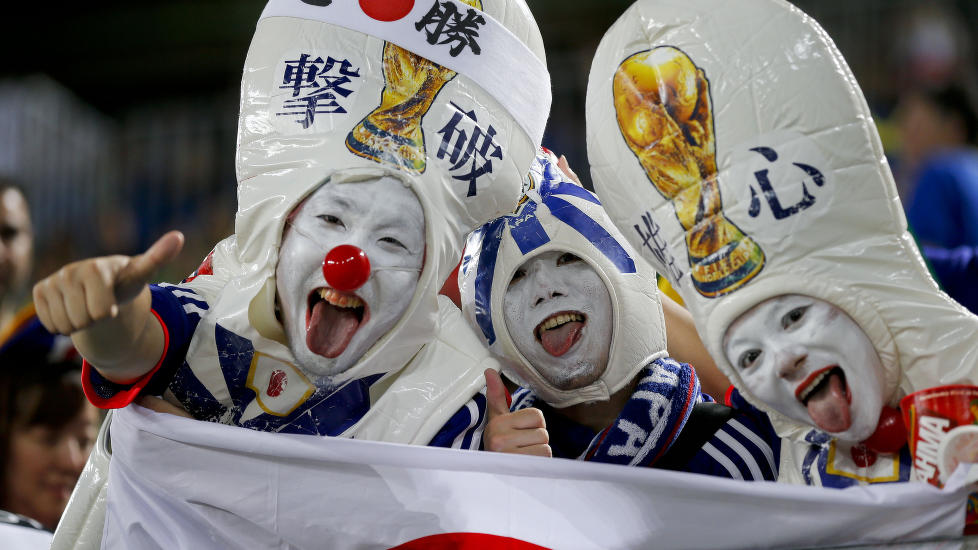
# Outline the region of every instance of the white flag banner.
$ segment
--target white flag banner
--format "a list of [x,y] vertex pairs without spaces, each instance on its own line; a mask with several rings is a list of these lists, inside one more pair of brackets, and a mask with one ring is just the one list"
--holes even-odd
[[[212,548],[340,549],[478,547],[584,549],[629,548],[701,548],[813,546],[960,536],[971,481],[978,479],[978,468],[960,468],[943,491],[924,483],[886,484],[838,490],[760,482],[750,483],[690,474],[571,461],[263,432],[176,417],[132,406],[115,413],[111,429],[113,451],[103,549]],[[439,539],[453,544],[438,546]]]

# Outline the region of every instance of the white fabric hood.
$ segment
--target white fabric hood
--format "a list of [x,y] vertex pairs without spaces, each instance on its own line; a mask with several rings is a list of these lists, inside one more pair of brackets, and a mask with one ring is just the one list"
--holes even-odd
[[[411,2],[412,10],[401,13],[382,2],[305,2],[298,0],[271,0],[262,14],[244,66],[237,145],[238,209],[234,235],[215,249],[214,270],[227,281],[216,304],[211,294],[213,321],[251,339],[259,352],[285,362],[293,362],[275,313],[275,268],[286,217],[300,201],[327,179],[328,185],[349,184],[386,175],[400,179],[418,195],[426,220],[426,259],[413,300],[398,324],[367,351],[358,363],[332,380],[335,384],[401,368],[433,337],[438,313],[436,293],[460,256],[464,235],[479,224],[511,209],[520,194],[521,179],[533,157],[549,110],[550,94],[542,43],[537,26],[523,0]],[[476,34],[440,35],[438,22],[453,17],[471,22]],[[527,78],[502,87],[486,72],[501,63]],[[190,345],[207,356],[203,341]]]
[[[978,381],[978,319],[938,290],[912,240],[869,108],[848,66],[828,36],[815,21],[783,0],[638,0],[603,38],[592,65],[587,94],[588,148],[596,189],[610,216],[647,260],[670,279],[693,315],[703,341],[721,369],[756,404],[738,372],[724,356],[723,339],[728,326],[744,312],[765,299],[784,294],[802,294],[826,300],[844,310],[872,340],[885,369],[884,400],[893,407],[905,393],[937,385]],[[642,122],[663,122],[661,104],[643,111],[633,91],[658,77],[658,93],[678,106],[669,116],[688,120],[684,129],[661,128],[664,139],[644,143]],[[775,414],[782,432],[798,425]]]
[[[664,319],[652,268],[639,257],[608,218],[596,196],[570,180],[557,166],[557,160],[550,152],[542,151],[529,171],[526,194],[515,214],[498,218],[469,235],[459,274],[459,283],[463,312],[495,354],[503,358],[504,372],[532,389],[553,407],[564,407],[583,402],[605,400],[628,383],[647,363],[666,355]],[[516,270],[526,261],[548,251],[570,252],[583,259],[596,271],[609,291],[612,307],[612,339],[607,368],[601,377],[589,385],[573,390],[561,390],[548,383],[517,349],[509,332],[503,312],[503,297]]]

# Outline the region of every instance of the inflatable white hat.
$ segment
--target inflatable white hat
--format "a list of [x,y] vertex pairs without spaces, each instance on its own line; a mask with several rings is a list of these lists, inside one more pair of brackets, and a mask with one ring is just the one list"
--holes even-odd
[[[723,351],[727,328],[745,312],[768,298],[793,294],[818,298],[842,309],[867,334],[882,363],[881,400],[892,407],[908,392],[938,385],[978,381],[978,319],[940,292],[932,280],[910,235],[869,109],[844,59],[817,22],[782,0],[639,0],[627,10],[601,41],[592,66],[587,95],[588,147],[595,187],[610,216],[640,252],[673,283],[693,315],[703,341],[721,369],[755,403],[763,406]],[[794,424],[775,414],[783,432]]]
[[[253,341],[256,350],[276,364],[293,362],[275,311],[275,271],[284,227],[291,211],[321,184],[340,185],[385,177],[397,178],[414,192],[423,208],[426,226],[425,260],[415,295],[400,321],[371,347],[356,364],[330,381],[334,385],[376,374],[389,374],[402,368],[434,335],[438,313],[437,292],[461,255],[464,236],[480,224],[511,209],[519,197],[523,178],[541,139],[550,104],[549,77],[538,27],[523,0],[420,0],[416,2],[270,0],[262,14],[245,63],[242,85],[236,163],[239,185],[235,235],[215,248],[212,268],[220,284],[209,290],[205,276],[191,285],[210,301],[212,312],[201,324],[216,323]],[[203,336],[192,341],[187,361],[192,368],[212,362],[217,349]]]
[[[636,254],[607,216],[595,195],[573,182],[559,169],[553,154],[542,150],[527,175],[527,191],[515,213],[495,219],[469,235],[459,274],[459,284],[464,315],[483,336],[491,351],[503,359],[504,372],[522,384],[528,385],[547,403],[558,408],[585,402],[605,400],[628,383],[648,363],[666,355],[666,336],[662,310],[652,268]],[[504,295],[517,269],[532,258],[550,251],[570,252],[586,261],[599,275],[609,292],[612,306],[611,346],[606,370],[596,381],[581,388],[563,390],[548,382],[518,350],[508,329],[503,311]],[[585,330],[608,330],[603,327],[589,327]]]
[[[364,354],[359,362],[330,381],[334,386],[375,374],[390,375],[371,386],[371,410],[345,436],[408,443],[428,443],[447,418],[484,385],[480,353],[487,353],[463,321],[440,307],[435,294],[460,257],[465,235],[480,224],[512,209],[520,195],[521,183],[539,145],[550,107],[550,87],[539,30],[524,0],[270,0],[261,16],[243,70],[237,146],[238,208],[234,235],[218,244],[187,286],[204,297],[210,306],[194,333],[185,358],[190,369],[213,396],[231,403],[217,355],[239,351],[216,348],[216,324],[250,340],[256,360],[251,364],[255,379],[296,370],[275,310],[275,270],[287,215],[321,184],[336,185],[389,177],[400,180],[416,194],[425,213],[425,260],[413,300],[399,322]],[[54,548],[98,547],[101,543],[104,521],[107,454],[94,452],[85,471],[90,484],[80,484],[61,524]],[[291,377],[275,400],[311,392],[304,376]],[[243,415],[276,408],[259,393]],[[436,327],[452,339],[436,339]]]

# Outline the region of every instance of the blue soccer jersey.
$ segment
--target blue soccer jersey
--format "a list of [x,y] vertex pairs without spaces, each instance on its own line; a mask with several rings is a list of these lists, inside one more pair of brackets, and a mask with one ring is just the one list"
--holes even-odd
[[[335,436],[341,434],[363,417],[370,407],[369,388],[382,377],[378,374],[351,381],[338,388],[312,386],[296,400],[294,406],[285,410],[256,405],[256,367],[264,358],[256,352],[251,341],[217,324],[215,328],[216,358],[215,370],[206,380],[186,362],[187,351],[201,319],[209,309],[208,302],[187,286],[161,284],[151,285],[153,314],[160,322],[165,334],[165,347],[162,357],[152,370],[138,380],[129,384],[120,384],[107,380],[87,364],[82,375],[86,392],[93,404],[103,408],[125,407],[140,394],[161,395],[178,402],[196,419],[235,425],[262,431]],[[454,414],[428,444],[435,446],[478,450],[485,421],[486,400],[484,394],[478,394]],[[262,382],[266,394],[276,395],[275,390],[286,387],[287,376],[298,377],[303,376],[284,367]]]
[[693,406],[714,401],[709,395],[699,393],[699,385],[691,366],[664,357],[653,362],[642,371],[632,397],[622,410],[618,418],[599,433],[568,419],[540,401],[530,390],[522,388],[515,393],[511,410],[538,406],[545,414],[553,456],[591,461],[650,467],[664,467],[665,460],[671,462],[668,469],[746,480],[777,480],[780,441],[766,414],[750,405],[732,388],[727,392],[725,405],[730,408],[714,431],[708,431],[704,442],[677,463],[674,455],[669,455],[672,446],[682,439],[683,429],[691,429],[688,423]]

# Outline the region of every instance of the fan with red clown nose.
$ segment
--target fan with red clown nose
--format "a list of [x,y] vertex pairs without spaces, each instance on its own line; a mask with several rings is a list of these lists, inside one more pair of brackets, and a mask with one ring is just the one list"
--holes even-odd
[[[387,400],[369,387],[404,368],[408,360],[440,337],[444,318],[436,293],[461,254],[464,235],[480,223],[512,208],[549,111],[549,87],[538,30],[521,0],[456,0],[341,3],[273,0],[265,7],[250,49],[243,80],[237,161],[239,206],[234,240],[214,254],[215,274],[222,258],[235,267],[226,271],[232,282],[217,295],[235,313],[211,316],[222,328],[248,339],[262,357],[247,368],[256,398],[242,408],[242,422],[268,418],[269,411],[286,415],[283,424],[294,425],[293,415],[313,402],[327,403],[336,391],[349,403],[354,392],[369,398],[349,420],[340,422],[327,432],[420,442],[438,431],[427,407],[455,411],[483,384],[475,364],[471,378],[445,371],[441,397],[419,396],[417,409],[405,414],[384,412]],[[284,392],[275,399],[265,393],[266,370],[288,374]],[[502,68],[511,66],[526,77],[526,84],[512,88]],[[472,33],[449,25],[455,18],[472,23]],[[438,381],[436,366],[425,372]]]
[[[164,398],[195,418],[264,431],[377,440],[401,443],[478,448],[485,405],[477,397],[484,386],[484,369],[498,367],[454,305],[436,294],[460,258],[466,233],[513,208],[542,137],[550,106],[550,85],[540,33],[524,0],[329,1],[269,0],[258,22],[243,70],[236,158],[238,205],[234,235],[216,245],[206,265],[180,285],[149,285],[152,303],[145,326],[164,342],[163,357],[132,384],[115,384],[92,369],[85,381],[92,399],[105,408],[126,406],[146,387],[159,388]],[[83,509],[64,525],[99,516]]]

